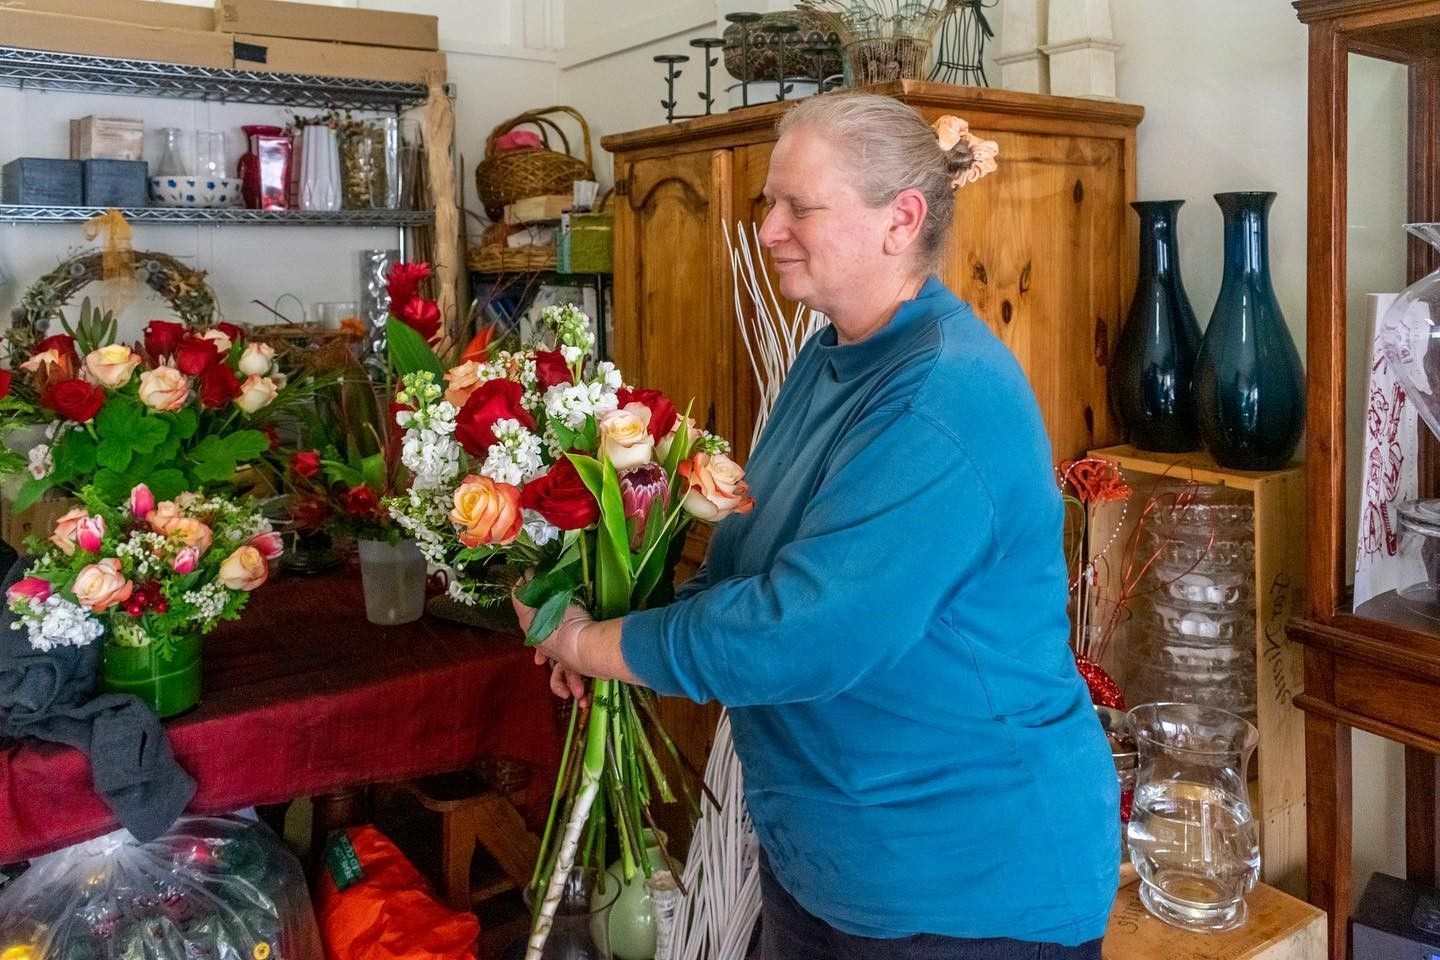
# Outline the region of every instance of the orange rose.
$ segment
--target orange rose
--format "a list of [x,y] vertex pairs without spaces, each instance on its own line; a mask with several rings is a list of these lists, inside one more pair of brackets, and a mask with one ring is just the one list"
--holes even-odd
[[85,356],[84,362],[87,373],[98,384],[108,389],[118,389],[129,382],[135,370],[141,363],[141,358],[124,344],[113,344],[95,349]]
[[76,508],[68,512],[58,519],[53,534],[48,540],[67,555],[73,555],[76,548],[76,537],[80,523],[88,518],[88,512],[82,508]]
[[709,522],[717,522],[732,513],[748,513],[755,503],[748,493],[748,486],[743,479],[745,471],[725,454],[708,454],[700,452],[679,465],[676,472],[690,484],[683,502],[684,509],[697,519]]
[[108,558],[82,568],[71,587],[79,604],[95,612],[101,612],[114,605],[128,600],[133,592],[133,585],[121,572],[119,558]]
[[211,528],[200,520],[186,517],[180,517],[168,522],[160,532],[170,539],[179,541],[186,546],[195,548],[201,554],[208,550],[214,540]]
[[154,531],[164,534],[170,525],[181,518],[181,511],[174,501],[162,501],[157,503],[152,511],[146,515],[145,519]]
[[229,589],[240,590],[248,592],[257,588],[265,582],[268,576],[268,566],[263,556],[254,546],[245,545],[236,549],[221,565],[217,579],[219,583]]
[[650,462],[655,449],[655,442],[648,429],[649,416],[640,416],[628,408],[608,412],[597,422],[601,454],[619,471]]
[[478,379],[479,363],[475,361],[469,361],[452,368],[443,376],[447,384],[444,399],[457,408],[461,408],[480,384]]
[[180,409],[190,397],[190,387],[188,379],[176,368],[169,366],[160,366],[141,373],[138,395],[141,402],[151,409],[163,412],[168,412]]
[[462,543],[469,547],[493,544],[507,544],[519,536],[523,523],[519,488],[509,484],[496,482],[484,476],[468,475],[455,492],[453,498],[454,508],[449,515],[451,522],[462,531],[459,537]]

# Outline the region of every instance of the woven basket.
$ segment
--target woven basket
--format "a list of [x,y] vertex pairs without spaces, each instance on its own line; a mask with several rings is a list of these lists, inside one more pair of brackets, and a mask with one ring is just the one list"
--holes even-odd
[[[488,215],[497,221],[502,217],[505,205],[529,197],[570,192],[574,180],[594,180],[592,144],[588,124],[579,112],[569,106],[554,106],[524,113],[495,127],[487,138],[484,158],[477,167],[475,175],[478,196]],[[515,128],[527,124],[537,128],[545,145],[544,149],[497,151],[495,146],[497,139]],[[570,155],[570,143],[560,126],[546,115],[556,113],[569,114],[579,125],[583,135],[584,161]],[[563,152],[550,149],[550,131],[559,137]]]
[[544,271],[554,269],[556,265],[556,250],[554,245],[532,246],[511,249],[501,243],[471,247],[467,259],[470,270],[484,273]]

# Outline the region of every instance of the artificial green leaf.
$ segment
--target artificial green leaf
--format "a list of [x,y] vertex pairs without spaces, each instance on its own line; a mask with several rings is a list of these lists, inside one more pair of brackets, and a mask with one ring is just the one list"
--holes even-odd
[[567,609],[573,598],[574,590],[572,588],[557,591],[549,595],[539,606],[526,634],[525,640],[526,646],[535,646],[547,639],[561,623]]
[[134,425],[131,440],[131,445],[135,450],[143,452],[151,450],[166,440],[170,432],[170,426],[159,418],[149,417],[142,417]]
[[121,437],[106,437],[96,446],[96,461],[99,466],[116,471],[122,471],[128,468],[133,457],[134,452],[127,440]]
[[52,448],[52,460],[55,469],[51,476],[54,485],[67,485],[73,480],[86,477],[96,469],[96,443],[85,430],[72,430],[65,433]]
[[402,377],[412,373],[423,371],[431,372],[438,382],[444,372],[438,358],[424,339],[416,330],[399,320],[391,317],[386,324],[386,333],[390,364]]
[[141,411],[136,404],[122,402],[107,402],[96,417],[94,422],[96,431],[101,437],[127,441],[136,424],[142,419]]
[[171,425],[171,435],[182,440],[187,440],[193,437],[198,427],[198,413],[191,407],[186,407],[174,413],[160,416],[169,416]]

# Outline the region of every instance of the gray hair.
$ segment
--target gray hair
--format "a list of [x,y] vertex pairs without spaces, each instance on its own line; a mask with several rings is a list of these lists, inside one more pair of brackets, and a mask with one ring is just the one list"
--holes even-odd
[[852,91],[839,91],[803,99],[781,117],[776,130],[779,135],[800,127],[813,129],[840,151],[849,169],[853,184],[864,201],[873,208],[887,205],[906,189],[916,189],[927,201],[928,213],[920,233],[917,260],[930,271],[938,268],[954,213],[954,176],[970,168],[975,158],[963,139],[947,152],[941,150],[933,129],[913,108],[891,97]]

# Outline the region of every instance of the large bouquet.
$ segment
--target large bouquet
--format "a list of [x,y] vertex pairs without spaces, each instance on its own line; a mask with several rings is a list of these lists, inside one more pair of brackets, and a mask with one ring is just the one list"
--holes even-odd
[[[391,324],[392,346],[417,366],[405,376],[397,421],[406,429],[401,458],[414,477],[407,493],[388,502],[396,521],[412,533],[429,559],[449,572],[451,597],[468,604],[496,595],[488,573],[496,557],[532,573],[517,595],[537,611],[526,640],[538,644],[558,626],[569,604],[580,603],[598,619],[614,618],[668,599],[675,552],[692,520],[715,522],[752,506],[741,468],[728,458],[726,441],[701,431],[659,391],[625,386],[613,363],[591,361],[594,339],[589,319],[572,305],[547,308],[542,317],[552,341],[546,349],[501,352],[461,363],[438,376],[438,363],[427,367],[409,332]],[[591,680],[587,708],[573,710],[558,785],[534,880],[538,906],[529,955],[539,956],[564,885],[580,849],[603,862],[607,822],[615,827],[626,879],[652,870],[641,836],[652,796],[673,803],[675,795],[649,739],[652,731],[680,766],[677,752],[657,722],[652,692],[615,681]],[[682,775],[680,783],[693,806],[690,784]]]
[[233,483],[237,467],[258,461],[272,446],[273,433],[262,429],[287,381],[276,366],[271,345],[247,341],[241,328],[223,323],[208,329],[188,328],[181,323],[153,320],[145,329],[142,344],[117,343],[114,317],[91,309],[87,301],[74,328],[42,340],[18,366],[13,381],[7,372],[1,384],[9,393],[0,404],[9,429],[26,422],[46,425],[46,440],[31,447],[26,468],[30,475],[17,497],[16,509],[23,509],[54,487],[74,493],[92,484],[103,499],[118,503],[141,481],[161,499]]

